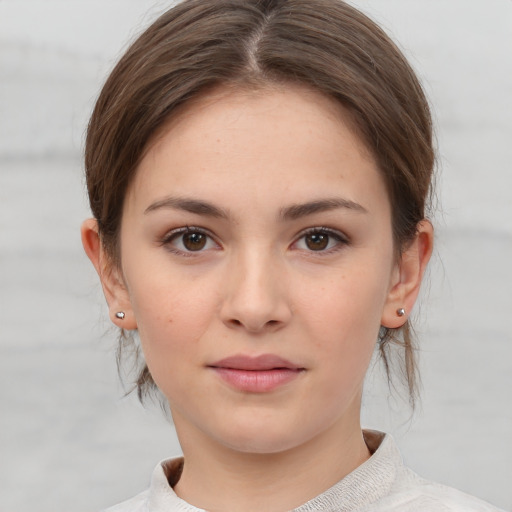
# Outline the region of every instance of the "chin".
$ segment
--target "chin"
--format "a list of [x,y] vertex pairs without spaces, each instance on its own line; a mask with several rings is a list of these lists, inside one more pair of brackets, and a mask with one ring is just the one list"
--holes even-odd
[[[273,425],[266,422],[256,422],[253,418],[249,425],[244,426],[239,424],[236,427],[232,425],[224,431],[222,436],[218,436],[218,441],[228,448],[241,453],[264,454],[275,454],[291,450],[300,445],[305,444],[315,436],[310,432],[297,432],[297,430],[290,425],[288,429],[283,424],[277,425]],[[289,434],[293,432],[293,437]]]
[[251,439],[240,438],[234,439],[232,438],[224,445],[228,448],[241,453],[261,455],[278,454],[292,449],[296,447],[298,443],[291,442],[289,438],[261,436],[261,433],[258,437],[254,437]]

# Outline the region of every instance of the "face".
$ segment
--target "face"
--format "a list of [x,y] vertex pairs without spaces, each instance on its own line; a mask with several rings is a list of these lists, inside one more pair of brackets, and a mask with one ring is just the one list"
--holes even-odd
[[178,433],[244,452],[274,453],[317,440],[330,433],[358,427],[362,384],[386,311],[395,307],[390,300],[399,275],[394,255],[389,200],[376,164],[352,129],[348,113],[329,99],[300,87],[253,92],[219,90],[200,100],[173,121],[146,154],[126,197],[121,230],[121,270],[128,313],[138,329],[145,357],[153,378],[169,401]]

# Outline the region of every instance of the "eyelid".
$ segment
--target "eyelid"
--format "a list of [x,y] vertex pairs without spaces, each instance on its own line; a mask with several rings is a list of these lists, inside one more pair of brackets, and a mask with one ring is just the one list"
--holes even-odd
[[[198,256],[206,250],[191,251],[183,250],[171,246],[171,242],[180,236],[189,233],[199,233],[206,236],[220,249],[221,245],[217,240],[215,236],[207,229],[196,226],[187,226],[189,225],[173,229],[165,233],[159,241],[159,245],[163,246],[167,246],[168,250],[173,253],[184,256]],[[292,250],[304,236],[312,234],[325,234],[337,241],[336,245],[328,249],[318,251],[310,250],[308,252],[319,255],[331,253],[342,248],[342,247],[350,244],[350,240],[348,236],[339,230],[324,226],[314,226],[303,230],[297,234],[291,246]]]
[[306,229],[299,233],[298,238],[310,234],[319,233],[323,233],[334,236],[342,241],[349,242],[349,237],[341,231],[337,229],[332,228],[325,226],[314,226]]
[[178,235],[188,233],[195,232],[199,232],[206,235],[211,236],[211,234],[206,230],[202,228],[196,226],[192,226],[186,225],[187,226],[182,226],[178,228],[174,228],[168,231],[161,237],[162,243],[166,243]]
[[320,255],[324,254],[328,254],[334,252],[342,247],[350,244],[350,240],[348,236],[342,232],[336,229],[331,228],[324,226],[314,226],[306,229],[302,231],[296,236],[295,240],[292,244],[292,247],[298,243],[301,239],[310,234],[325,234],[333,238],[338,242],[335,247],[321,251],[316,251],[310,250],[311,253]]
[[219,248],[221,247],[215,236],[207,229],[195,226],[188,226],[188,225],[173,229],[165,233],[161,238],[159,242],[159,245],[167,247],[170,252],[180,255],[189,257],[190,256],[198,256],[205,251],[204,250],[194,251],[186,251],[171,247],[171,242],[180,236],[189,233],[199,233],[206,236]]

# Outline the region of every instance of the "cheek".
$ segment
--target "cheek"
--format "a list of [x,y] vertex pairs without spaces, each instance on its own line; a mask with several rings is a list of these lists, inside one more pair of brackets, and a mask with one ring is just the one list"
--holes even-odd
[[387,285],[390,274],[383,271],[384,267],[376,271],[371,271],[368,265],[361,270],[352,266],[350,271],[340,273],[322,286],[312,287],[300,291],[301,303],[297,306],[305,315],[301,328],[307,337],[314,343],[318,360],[326,371],[324,375],[327,385],[320,386],[319,393],[323,393],[326,399],[342,400],[346,392],[351,397],[360,388],[377,342],[382,312],[387,294]]
[[206,329],[198,319],[205,319],[198,304],[191,301],[180,301],[176,297],[168,296],[159,300],[157,295],[152,295],[148,301],[143,303],[139,301],[135,309],[141,346],[145,361],[156,385],[169,400],[173,396],[185,394],[187,389],[190,385],[189,380],[191,372],[186,373],[185,369],[198,364],[196,353],[199,340]]
[[206,293],[207,283],[199,283],[163,273],[153,273],[132,281],[130,289],[131,302],[137,322],[138,330],[143,350],[148,366],[153,367],[156,374],[157,367],[172,366],[174,362],[181,360],[193,351],[203,334],[207,329],[215,309],[215,301],[211,294]]
[[319,364],[323,370],[319,375],[317,394],[326,403],[350,403],[358,396],[377,342],[383,301],[376,299],[369,289],[362,290],[360,286],[350,286],[361,283],[347,280],[344,286],[323,295],[310,303],[310,311],[309,338],[314,341]]
[[331,339],[337,336],[342,339],[356,343],[361,343],[369,335],[372,340],[379,329],[382,312],[386,300],[388,279],[383,274],[367,271],[352,270],[348,272],[342,271],[323,285],[304,287],[297,293],[299,304],[298,309],[307,312],[307,318],[318,334],[324,333],[324,336],[314,337],[318,340]]

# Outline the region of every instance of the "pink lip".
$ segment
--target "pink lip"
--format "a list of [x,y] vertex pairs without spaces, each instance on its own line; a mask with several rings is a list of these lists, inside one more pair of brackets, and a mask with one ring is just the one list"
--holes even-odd
[[239,355],[234,356],[223,359],[208,366],[216,372],[222,379],[233,387],[241,391],[256,393],[262,393],[271,391],[297,378],[305,369],[279,357],[271,354],[265,354],[260,356],[254,357]]

